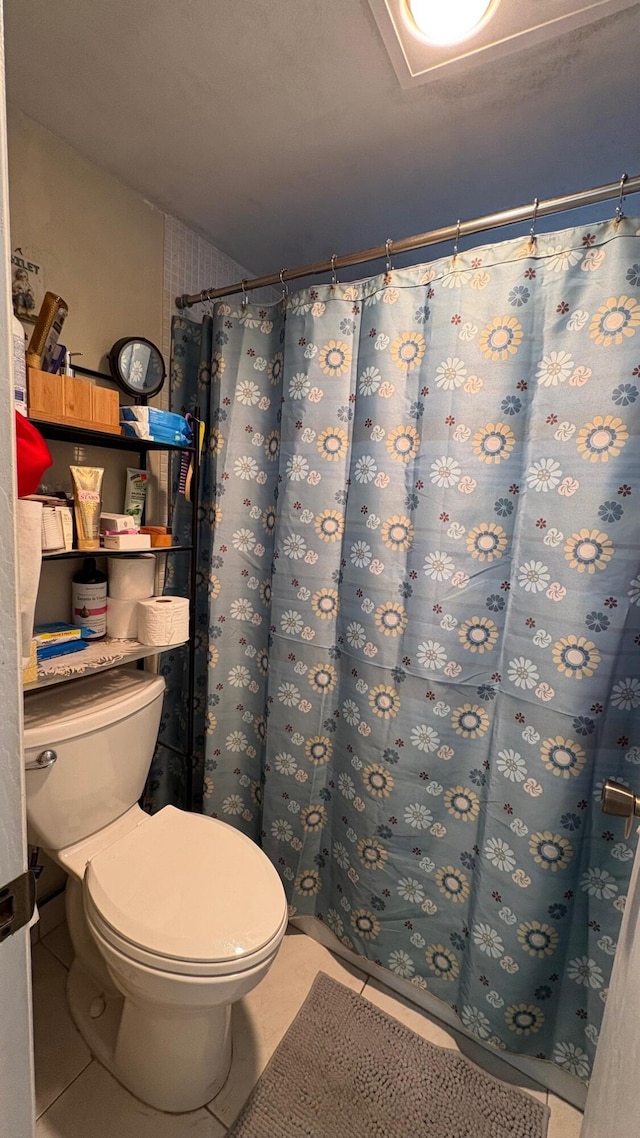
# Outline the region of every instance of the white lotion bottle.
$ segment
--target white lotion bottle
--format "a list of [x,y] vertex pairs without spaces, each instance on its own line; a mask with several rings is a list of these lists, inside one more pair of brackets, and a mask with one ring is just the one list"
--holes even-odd
[[25,357],[26,351],[25,336],[23,327],[18,318],[14,315],[12,319],[12,334],[14,401],[15,410],[26,417],[28,413],[27,392],[26,361]]

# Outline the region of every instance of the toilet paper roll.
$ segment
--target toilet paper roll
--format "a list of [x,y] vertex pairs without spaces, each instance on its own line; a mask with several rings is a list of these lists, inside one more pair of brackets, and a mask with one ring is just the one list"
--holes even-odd
[[113,639],[138,639],[138,600],[122,600],[109,596],[107,600],[107,635]]
[[42,558],[42,503],[19,499],[17,502],[16,517],[18,540],[18,571],[20,618],[20,628],[22,652],[22,664],[25,668],[29,662],[36,601],[39,584]]
[[125,600],[138,601],[150,598],[154,595],[156,560],[154,554],[140,554],[116,559],[110,559],[108,567],[108,596],[117,600]]
[[168,645],[181,643],[187,640],[189,635],[189,600],[185,598],[169,596],[165,597],[156,597],[138,602],[138,638],[141,643],[149,645]]

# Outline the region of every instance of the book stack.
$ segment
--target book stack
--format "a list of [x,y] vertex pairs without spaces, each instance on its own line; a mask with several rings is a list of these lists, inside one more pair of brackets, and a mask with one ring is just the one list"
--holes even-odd
[[59,656],[83,651],[88,645],[85,637],[93,635],[91,630],[62,622],[55,622],[37,626],[34,630],[34,638],[36,642],[36,650],[38,662],[50,659]]

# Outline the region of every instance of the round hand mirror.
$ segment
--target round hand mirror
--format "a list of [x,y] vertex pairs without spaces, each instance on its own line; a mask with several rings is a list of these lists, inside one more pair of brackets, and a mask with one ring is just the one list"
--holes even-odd
[[112,377],[122,390],[136,398],[147,398],[156,394],[162,388],[166,375],[165,364],[160,350],[150,341],[142,337],[128,337],[118,340],[112,347],[108,355],[109,364]]

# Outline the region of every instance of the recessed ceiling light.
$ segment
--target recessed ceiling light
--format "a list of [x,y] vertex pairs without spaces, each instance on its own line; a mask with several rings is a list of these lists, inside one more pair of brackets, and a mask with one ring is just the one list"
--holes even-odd
[[445,45],[459,43],[469,38],[481,29],[491,18],[497,10],[500,0],[405,0],[405,17],[412,33],[424,41],[436,45]]
[[638,8],[638,0],[513,0],[504,3],[488,0],[367,0],[371,9],[401,85],[408,88],[438,79],[444,75],[462,74],[468,68],[483,66],[487,68],[509,54],[544,44],[619,12]]

